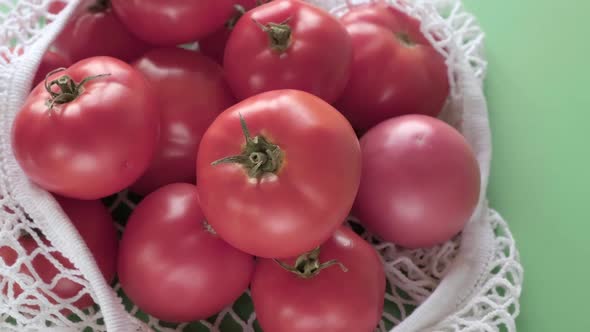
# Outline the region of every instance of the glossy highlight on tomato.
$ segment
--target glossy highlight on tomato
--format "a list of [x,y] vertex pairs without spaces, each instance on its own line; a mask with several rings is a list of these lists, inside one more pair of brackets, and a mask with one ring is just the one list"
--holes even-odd
[[159,116],[152,90],[142,75],[126,63],[111,57],[93,57],[79,62],[64,70],[53,74],[43,83],[34,88],[17,115],[12,127],[12,146],[16,159],[24,172],[31,180],[46,190],[68,197],[82,199],[96,199],[105,197],[124,189],[137,180],[147,168],[152,158],[158,141],[159,125]]
[[328,238],[343,223],[351,208],[360,180],[360,152],[358,140],[351,126],[341,114],[331,106],[317,97],[305,92],[293,90],[277,90],[252,97],[226,110],[211,125],[201,141],[197,164],[197,181],[203,211],[208,221],[222,238],[238,249],[260,257],[292,257],[315,248]]
[[[296,273],[287,271],[273,259],[259,259],[257,263],[251,287],[251,292],[258,320],[264,331],[283,332],[374,332],[381,318],[384,305],[384,295],[386,286],[384,269],[378,254],[372,246],[348,228],[342,226],[319,249],[319,257],[314,258],[316,253],[311,253],[297,265],[294,258],[282,263],[298,268]],[[298,271],[314,271],[308,274],[302,274]]]
[[184,322],[208,318],[236,300],[248,288],[254,268],[254,258],[230,246],[217,236],[207,224],[199,206],[198,192],[194,185],[177,183],[163,187],[149,195],[139,204],[130,217],[121,242],[118,271],[122,288],[132,301],[142,310],[160,319],[173,322]]
[[138,181],[131,186],[132,190],[141,195],[145,195],[165,185],[178,182],[195,183],[197,150],[202,136],[215,117],[235,102],[224,79],[222,68],[209,58],[199,53],[179,48],[162,48],[150,51],[135,62],[134,67],[144,75],[153,88],[160,114],[160,140],[155,155],[146,171]]
[[229,83],[235,96],[241,100],[263,92],[281,89],[298,89],[315,95],[330,103],[336,101],[343,91],[349,76],[352,54],[352,46],[351,41],[343,25],[334,17],[325,11],[308,3],[297,0],[276,0],[248,11],[236,25],[227,43],[224,60],[224,66]]
[[115,12],[128,29],[138,37],[151,44],[161,46],[172,46],[195,41],[209,34],[222,27],[225,22],[230,18],[233,13],[234,0],[194,0],[190,1],[184,0],[111,0]]
[[371,231],[382,239],[409,248],[421,248],[434,246],[449,240],[463,229],[476,208],[480,194],[480,175],[479,166],[470,146],[457,130],[440,120],[425,115],[407,115],[388,120],[373,128],[360,139],[363,158],[363,174],[353,213]]
[[57,49],[59,53],[63,54],[68,57],[69,61],[73,63],[94,56],[111,56],[127,62],[133,61],[149,49],[149,45],[131,34],[116,16],[111,7],[109,0],[96,0],[94,1],[85,1],[80,5],[86,7],[74,15],[55,41],[53,47]]
[[444,57],[437,51],[421,32],[419,21],[384,2],[375,2],[369,4],[354,6],[341,20],[351,37],[353,50],[353,57],[350,78],[341,99],[336,103],[336,107],[345,114],[356,130],[362,133],[381,122],[392,117],[407,114],[421,114],[436,116],[441,112],[449,94],[449,81]]

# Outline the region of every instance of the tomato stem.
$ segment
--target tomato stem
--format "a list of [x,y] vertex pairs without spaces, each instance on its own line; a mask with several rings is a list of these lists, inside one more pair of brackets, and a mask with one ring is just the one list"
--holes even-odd
[[298,257],[294,265],[292,266],[285,263],[275,258],[274,261],[287,271],[291,272],[304,279],[308,279],[312,278],[316,276],[323,270],[332,266],[337,265],[341,268],[343,272],[348,272],[348,269],[342,263],[335,259],[322,263],[319,262],[320,247],[315,249]]
[[284,21],[280,23],[275,23],[271,22],[266,25],[264,25],[253,18],[252,17],[253,22],[259,26],[262,30],[268,34],[270,42],[271,49],[281,52],[284,52],[290,47],[291,43],[292,31],[291,27],[287,24],[291,18],[289,17]]
[[279,146],[272,143],[263,136],[259,136],[251,137],[249,130],[244,118],[240,113],[240,119],[242,130],[246,142],[241,154],[227,157],[218,160],[212,163],[212,167],[221,164],[230,164],[232,163],[241,165],[247,170],[250,177],[254,178],[258,178],[266,173],[276,173],[280,170],[284,157],[283,153]]
[[[59,105],[71,102],[81,95],[83,91],[83,86],[89,81],[111,75],[109,74],[101,74],[84,78],[80,83],[76,83],[70,76],[66,75],[61,76],[54,80],[49,81],[49,76],[67,70],[64,68],[59,68],[47,73],[44,84],[46,91],[51,95],[47,103],[49,110],[53,109],[53,105]],[[59,92],[52,91],[53,86],[57,86],[60,90]]]
[[412,39],[408,33],[404,32],[398,32],[396,33],[395,34],[396,37],[404,46],[408,47],[412,47],[416,45],[416,44]]

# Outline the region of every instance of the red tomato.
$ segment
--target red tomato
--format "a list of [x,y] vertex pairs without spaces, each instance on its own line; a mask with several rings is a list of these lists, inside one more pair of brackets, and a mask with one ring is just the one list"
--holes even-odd
[[204,217],[199,206],[198,194],[195,186],[187,184],[172,184],[159,189],[148,196],[138,205],[129,220],[121,242],[118,271],[121,284],[125,292],[138,307],[157,318],[173,322],[192,321],[206,318],[216,313],[237,299],[248,287],[254,268],[254,258],[233,248],[207,229]]
[[66,4],[65,2],[62,2],[58,0],[55,0],[49,4],[48,9],[49,13],[56,15],[58,14],[65,8]]
[[[153,92],[141,74],[122,61],[108,57],[95,57],[78,62],[65,71],[51,75],[48,80],[54,97],[48,93],[44,84],[38,85],[31,93],[14,121],[12,129],[12,145],[17,160],[28,177],[45,189],[69,197],[83,199],[95,199],[110,195],[125,188],[137,180],[149,165],[158,140],[159,116]],[[103,73],[110,76],[95,77]],[[75,89],[68,85],[76,83]],[[84,79],[93,78],[85,82],[81,84]],[[64,83],[61,89],[56,85]]]
[[113,7],[125,25],[138,37],[152,44],[164,46],[173,46],[197,40],[213,32],[222,26],[233,14],[235,0],[199,0],[195,1],[177,0],[112,0]]
[[[251,288],[251,292],[258,320],[264,331],[283,332],[374,332],[383,314],[385,286],[385,275],[382,263],[376,251],[370,245],[348,228],[342,227],[336,231],[328,241],[320,247],[318,262],[317,252],[307,255],[305,260],[300,258],[296,267],[300,271],[313,271],[309,273],[295,273],[287,271],[272,259],[262,259],[257,262]],[[333,265],[333,259],[344,266]],[[296,264],[295,259],[291,259],[288,264]]]
[[261,0],[235,0],[237,6],[234,6],[234,14],[230,19],[225,22],[224,26],[212,33],[199,40],[199,48],[202,53],[212,58],[222,65],[223,61],[226,44],[232,31],[239,20],[245,13],[247,11],[257,6],[257,3]]
[[449,93],[447,70],[444,57],[438,53],[420,31],[420,22],[382,2],[355,7],[341,19],[352,39],[353,49],[353,60],[350,79],[341,100],[337,104],[337,108],[344,113],[358,131],[363,132],[382,121],[395,116],[416,113],[437,116],[442,109]]
[[347,82],[352,58],[352,50],[350,38],[340,22],[322,9],[298,0],[278,0],[258,7],[246,13],[235,27],[227,43],[225,52],[224,65],[229,83],[236,97],[243,99],[265,91],[281,89],[296,89],[311,93],[330,103],[339,98]]
[[73,63],[89,57],[98,56],[112,56],[127,62],[132,61],[140,56],[148,49],[148,45],[131,34],[115,15],[110,6],[109,2],[104,0],[96,0],[95,4],[90,5],[86,10],[80,12],[74,16],[55,41],[54,46],[58,51],[68,56]]
[[233,104],[234,100],[225,82],[221,67],[213,61],[198,53],[178,48],[152,50],[138,60],[134,65],[136,69],[143,73],[154,89],[159,102],[161,124],[159,148],[146,173],[132,186],[132,190],[143,196],[167,184],[178,182],[185,182],[194,183],[196,171],[196,157],[200,140],[205,131],[218,114]]
[[35,76],[33,80],[33,87],[44,81],[48,73],[58,68],[65,68],[70,66],[71,62],[65,57],[59,53],[49,50],[44,54]]
[[[109,213],[100,201],[78,201],[60,197],[55,197],[76,228],[92,253],[100,270],[107,281],[112,282],[115,276],[118,241],[117,231]],[[50,303],[57,303],[55,296],[65,300],[75,297],[83,288],[81,284],[64,277],[59,277],[51,291],[55,295],[45,294],[42,290],[38,291],[45,296]],[[50,285],[60,272],[44,255],[39,254],[34,256],[31,263],[35,272],[45,284]],[[19,238],[18,242],[25,250],[29,256],[40,247],[38,243],[28,234]],[[8,266],[13,266],[18,258],[17,252],[8,247],[0,247],[0,256]],[[86,294],[72,304],[79,309],[84,309],[94,304],[93,300],[90,295]],[[52,251],[50,255],[67,269],[74,269],[73,264],[59,252]],[[17,298],[23,291],[22,286],[15,282],[12,290]],[[25,265],[21,265],[20,272],[34,278],[32,273]],[[5,295],[9,290],[8,285],[2,291]],[[49,246],[49,241],[42,237],[45,244]],[[34,310],[39,308],[35,306],[30,307]],[[63,313],[69,315],[69,310]]]
[[462,135],[453,128],[440,120],[422,115],[408,115],[388,120],[371,129],[361,140],[363,174],[358,195],[356,199],[354,213],[368,229],[383,239],[408,248],[430,247],[445,242],[461,231],[476,207],[480,192],[480,175],[478,163],[470,147]]
[[[254,255],[268,258],[291,257],[315,248],[327,239],[342,223],[348,214],[357,191],[360,178],[360,153],[358,140],[348,122],[331,106],[313,95],[298,90],[277,90],[252,97],[232,107],[221,114],[208,129],[201,141],[197,165],[197,180],[203,210],[208,221],[222,238],[237,248]],[[213,166],[212,163],[231,156],[235,156]],[[243,133],[243,126],[247,127],[250,133]]]

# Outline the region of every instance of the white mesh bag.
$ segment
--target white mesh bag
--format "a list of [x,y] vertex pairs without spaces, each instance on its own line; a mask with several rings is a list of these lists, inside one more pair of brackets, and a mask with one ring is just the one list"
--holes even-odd
[[[130,303],[123,303],[119,284],[112,287],[105,282],[84,242],[51,195],[30,182],[18,166],[11,151],[10,133],[12,121],[28,93],[33,76],[43,54],[75,10],[81,0],[71,0],[59,16],[48,13],[49,4],[57,0],[0,0],[0,56],[0,87],[0,249],[16,253],[17,258],[10,263],[0,259],[0,331],[169,331],[255,331],[255,317],[247,293],[234,305],[207,321],[178,324],[165,323],[142,313]],[[518,314],[523,272],[513,238],[506,223],[499,214],[488,208],[485,197],[491,157],[491,142],[486,103],[482,90],[486,67],[483,51],[483,34],[472,16],[465,12],[459,0],[416,0],[408,2],[389,0],[391,4],[421,19],[423,31],[427,37],[447,59],[452,93],[442,118],[462,131],[476,153],[482,176],[482,197],[477,210],[461,235],[445,244],[426,250],[406,250],[387,243],[380,243],[369,234],[364,237],[374,243],[384,261],[389,285],[386,297],[386,309],[378,330],[400,332],[443,331],[516,331],[515,318]],[[44,281],[34,273],[22,273],[27,269],[32,272],[32,260],[39,257],[47,259],[59,272],[51,282]],[[64,277],[83,285],[83,290],[73,298],[61,299],[50,291]],[[111,209],[129,212],[134,204],[124,192],[111,199]],[[344,0],[312,0],[338,15],[348,10]],[[30,234],[40,247],[29,254],[17,241],[21,234]],[[82,312],[71,304],[88,293],[98,305]],[[76,269],[68,269],[55,259],[55,252],[60,252],[75,265]],[[348,5],[369,1],[369,0],[348,1]],[[50,241],[41,241],[39,231]],[[22,292],[14,292],[16,286],[22,288]],[[67,317],[65,308],[74,314]]]

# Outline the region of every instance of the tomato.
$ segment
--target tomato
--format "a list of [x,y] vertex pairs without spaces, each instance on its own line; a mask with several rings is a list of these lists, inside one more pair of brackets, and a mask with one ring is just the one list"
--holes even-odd
[[234,13],[232,17],[225,22],[224,26],[212,33],[199,40],[199,50],[204,54],[212,58],[219,63],[222,64],[226,45],[228,39],[235,26],[239,20],[245,13],[247,11],[257,6],[257,4],[261,0],[235,0],[236,4],[234,7]]
[[230,86],[236,97],[242,99],[267,91],[281,89],[296,89],[311,93],[331,103],[340,97],[348,79],[352,56],[351,40],[342,24],[328,13],[310,4],[297,0],[277,0],[248,11],[237,23],[227,43],[224,60],[224,66]]
[[[95,57],[78,62],[65,71],[53,74],[47,80],[53,96],[48,93],[44,84],[38,85],[31,93],[17,115],[12,128],[12,144],[16,159],[27,176],[44,189],[69,197],[83,199],[96,199],[118,192],[136,181],[149,165],[158,141],[159,119],[158,110],[150,87],[142,75],[126,63],[111,57]],[[105,74],[109,76],[96,76]]]
[[[59,197],[55,197],[80,234],[94,257],[99,268],[107,282],[112,282],[115,276],[118,242],[117,231],[109,213],[100,201],[80,201]],[[45,285],[52,285],[54,278],[58,278],[51,289],[51,293],[46,293],[39,289],[38,293],[43,294],[51,304],[56,304],[58,299],[68,300],[76,297],[79,292],[83,290],[83,286],[76,282],[63,276],[55,266],[43,254],[37,254],[32,258],[31,265],[35,271],[34,275],[26,265],[21,265],[19,272],[33,278],[36,273]],[[31,235],[20,236],[18,241],[28,255],[33,255],[33,252],[39,251],[39,245]],[[14,249],[5,246],[0,248],[0,256],[8,266],[14,265],[19,257]],[[83,310],[95,303],[89,294],[85,294],[77,300],[73,302],[73,306]],[[75,269],[74,265],[59,252],[53,251],[49,254],[67,269]],[[19,297],[23,292],[22,284],[14,283],[10,291],[8,283],[2,291],[5,295],[14,291],[14,298]],[[50,245],[49,241],[41,236],[41,240],[46,245]],[[26,305],[34,309],[38,309],[38,307]],[[69,311],[62,312],[67,315]]]
[[118,270],[120,281],[124,291],[139,308],[156,317],[167,321],[178,322],[197,320],[206,318],[216,313],[236,300],[248,287],[254,268],[254,261],[253,257],[237,250],[226,243],[208,229],[204,223],[205,219],[201,211],[196,186],[188,184],[172,184],[161,188],[146,197],[137,207],[130,217],[121,242]]
[[198,0],[194,1],[178,0],[112,0],[113,7],[127,28],[140,38],[152,44],[163,46],[173,46],[197,40],[213,32],[222,26],[233,14],[235,0]]
[[74,16],[58,37],[54,43],[54,47],[60,52],[68,56],[71,62],[75,62],[94,56],[112,56],[127,62],[132,61],[140,56],[148,49],[148,45],[131,34],[115,15],[110,6],[109,1],[105,0],[96,0],[95,3],[90,2],[86,10],[81,11]]
[[58,68],[63,68],[68,67],[72,64],[68,59],[59,53],[54,51],[48,50],[44,55],[39,66],[35,76],[33,80],[33,87],[37,86],[40,83],[45,80],[47,74],[54,70]]
[[196,166],[196,157],[199,143],[205,131],[219,113],[232,105],[234,101],[225,82],[221,67],[210,59],[198,53],[178,48],[157,49],[146,54],[135,63],[134,67],[143,73],[154,89],[159,103],[161,125],[159,146],[150,166],[144,175],[132,186],[132,190],[143,196],[164,185],[177,182],[195,182]]
[[352,39],[353,49],[353,59],[350,79],[340,101],[336,104],[338,109],[344,113],[358,131],[363,132],[382,121],[395,116],[416,113],[437,116],[442,109],[449,93],[449,86],[445,61],[420,31],[420,22],[383,2],[375,3],[355,7],[341,19]]
[[480,175],[478,163],[469,145],[460,133],[450,126],[439,120],[425,115],[408,115],[388,120],[371,129],[361,140],[363,176],[353,212],[368,229],[383,239],[408,248],[430,247],[445,242],[462,230],[476,208],[480,193]]
[[201,141],[197,164],[197,180],[203,211],[208,221],[222,238],[237,248],[254,255],[269,258],[294,256],[313,249],[326,240],[342,223],[350,211],[360,180],[361,165],[359,143],[352,128],[342,115],[331,106],[313,95],[298,90],[277,90],[252,97],[224,111],[207,130]]
[[54,1],[49,3],[48,10],[49,13],[56,15],[58,14],[65,8],[66,4],[65,2],[62,2],[58,0],[56,0]]
[[377,252],[370,245],[348,228],[342,227],[335,232],[329,240],[320,247],[318,256],[318,251],[302,256],[296,261],[292,259],[281,264],[296,264],[288,269],[296,268],[294,273],[286,270],[274,260],[262,259],[257,262],[251,286],[251,292],[258,321],[264,331],[283,332],[374,332],[383,314],[385,286],[385,275],[383,266]]

